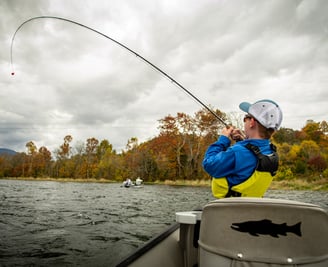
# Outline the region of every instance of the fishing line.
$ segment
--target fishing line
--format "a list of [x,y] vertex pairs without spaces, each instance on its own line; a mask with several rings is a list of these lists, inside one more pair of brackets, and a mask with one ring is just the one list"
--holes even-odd
[[195,100],[213,115],[223,124],[228,127],[228,124],[221,118],[212,110],[193,94],[178,82],[165,72],[145,58],[136,52],[120,42],[99,31],[85,25],[81,23],[68,19],[60,17],[54,16],[36,16],[38,17],[33,17],[23,22],[16,30],[12,38],[10,51],[11,65],[12,70],[11,75],[15,75],[14,69],[13,58],[13,46],[15,38],[19,30],[26,24],[31,21],[41,19],[54,19],[63,21],[71,23],[80,26],[96,33],[110,40],[131,53],[149,65],[155,70],[164,76],[181,89],[185,92]]

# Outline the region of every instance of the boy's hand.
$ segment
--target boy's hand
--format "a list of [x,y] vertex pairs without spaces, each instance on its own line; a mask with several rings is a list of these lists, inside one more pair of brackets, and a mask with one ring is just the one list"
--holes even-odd
[[221,133],[221,135],[223,135],[229,138],[230,138],[232,133],[234,129],[233,126],[228,126],[224,128],[223,129]]
[[245,136],[243,132],[239,129],[233,129],[230,136],[231,136],[232,139],[236,141],[241,141],[245,139]]

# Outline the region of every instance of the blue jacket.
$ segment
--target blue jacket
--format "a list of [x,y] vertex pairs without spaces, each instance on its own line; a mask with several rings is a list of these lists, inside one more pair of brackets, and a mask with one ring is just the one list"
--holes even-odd
[[270,154],[273,152],[270,146],[270,140],[266,139],[248,139],[238,142],[232,146],[231,145],[230,139],[225,136],[220,136],[218,141],[209,146],[205,154],[203,162],[203,166],[206,172],[214,178],[219,178],[226,177],[230,187],[241,183],[248,179],[254,173],[257,163],[257,157],[248,149],[245,146],[249,143],[259,147],[262,154]]

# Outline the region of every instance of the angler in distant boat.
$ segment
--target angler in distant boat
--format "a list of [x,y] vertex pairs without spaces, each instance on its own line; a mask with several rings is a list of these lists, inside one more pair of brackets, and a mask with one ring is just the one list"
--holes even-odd
[[271,222],[273,221],[266,219],[259,221],[250,221],[239,223],[232,223],[232,224],[231,228],[237,231],[249,233],[249,234],[254,236],[265,235],[269,235],[273,237],[278,238],[280,234],[281,235],[286,236],[288,232],[296,235],[301,237],[302,236],[301,229],[301,222],[296,223],[295,225],[289,226],[285,223],[281,224],[276,224]]
[[135,182],[135,186],[137,186],[141,187],[142,185],[143,180],[139,177],[138,177]]
[[128,187],[126,188],[133,186],[133,184],[131,180],[132,179],[127,178],[123,183],[123,187]]
[[[212,192],[215,198],[234,197],[262,197],[268,188],[278,168],[278,157],[275,146],[270,143],[270,139],[274,132],[280,127],[282,120],[282,112],[279,106],[274,101],[265,99],[256,102],[252,104],[244,102],[239,105],[240,109],[247,113],[244,118],[244,130],[245,134],[240,130],[230,126],[223,129],[218,141],[209,146],[203,161],[203,167],[212,177]],[[231,139],[239,142],[231,146]]]

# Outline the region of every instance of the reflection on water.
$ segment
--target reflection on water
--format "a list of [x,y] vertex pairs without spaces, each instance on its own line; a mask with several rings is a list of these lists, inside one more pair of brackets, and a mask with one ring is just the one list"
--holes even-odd
[[[176,211],[185,211],[200,207],[213,200],[209,188],[182,187],[146,185],[142,188],[124,188],[117,184],[79,183],[72,183],[21,181],[0,180],[0,266],[72,266],[113,266],[117,261],[130,253],[142,244],[174,222]],[[266,196],[274,198],[283,198],[318,204],[328,210],[328,193],[324,192],[300,191],[269,191]]]

